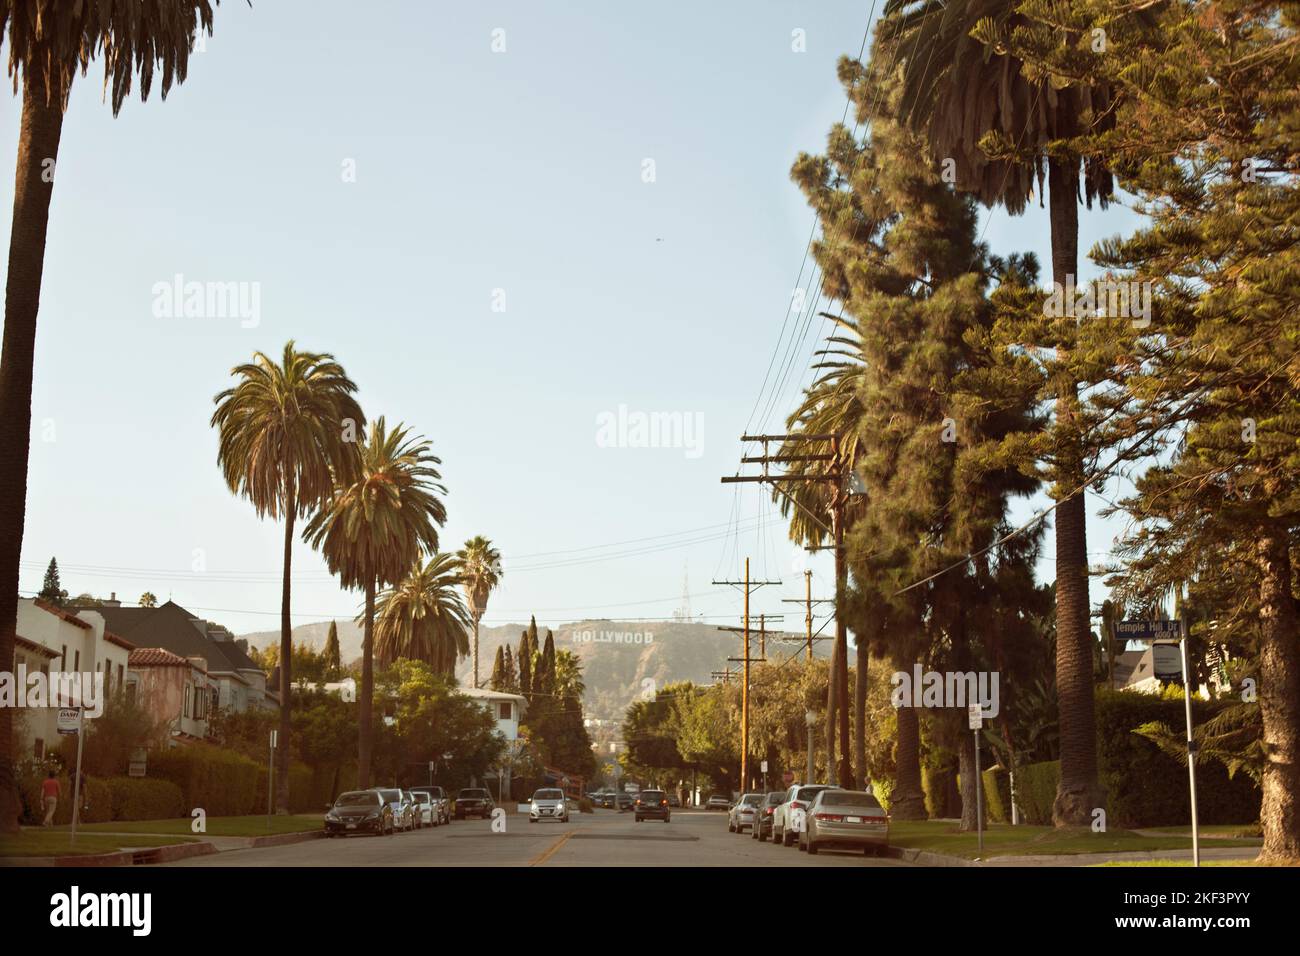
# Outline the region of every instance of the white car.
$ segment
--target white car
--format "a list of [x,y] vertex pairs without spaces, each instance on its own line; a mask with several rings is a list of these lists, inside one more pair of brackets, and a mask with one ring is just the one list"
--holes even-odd
[[436,827],[440,821],[435,812],[435,807],[431,796],[428,792],[420,791],[410,791],[415,801],[415,809],[417,821],[417,827]]
[[728,831],[739,833],[753,826],[757,809],[765,797],[763,793],[745,793],[740,798],[728,811]]
[[529,822],[536,823],[543,819],[553,819],[565,823],[569,822],[569,811],[568,802],[562,789],[555,788],[548,788],[535,791],[530,801]]
[[789,788],[783,802],[774,809],[772,825],[772,844],[788,847],[796,845],[797,834],[805,829],[805,815],[814,797],[824,790],[837,790],[843,788],[833,785],[804,785],[796,784]]

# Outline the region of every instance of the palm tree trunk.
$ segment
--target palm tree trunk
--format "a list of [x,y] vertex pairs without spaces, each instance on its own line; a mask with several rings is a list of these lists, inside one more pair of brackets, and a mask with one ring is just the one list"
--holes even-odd
[[370,785],[372,742],[373,668],[373,640],[376,584],[372,576],[366,585],[362,664],[362,682],[359,713],[358,789],[367,789]]
[[280,658],[280,715],[276,757],[276,814],[289,814],[289,788],[291,716],[292,649],[291,598],[291,568],[296,510],[296,488],[290,480],[287,495],[288,506],[286,513],[283,564]]
[[856,730],[854,745],[854,764],[856,772],[856,785],[863,790],[869,788],[869,776],[866,758],[866,706],[869,648],[865,638],[859,637],[856,650],[857,662],[854,691],[854,723]]
[[1260,818],[1264,840],[1259,860],[1274,863],[1295,863],[1300,860],[1300,648],[1296,605],[1291,590],[1292,574],[1286,529],[1280,523],[1262,533],[1256,547],[1260,572],[1259,708],[1263,724],[1263,743],[1267,760],[1263,774]]
[[[1089,625],[1089,597],[1087,567],[1086,512],[1084,492],[1079,489],[1056,508],[1056,594],[1057,634],[1056,673],[1059,707],[1061,775],[1052,811],[1055,826],[1085,825],[1091,821],[1093,808],[1105,806],[1105,795],[1098,781],[1091,635]],[[1077,273],[1078,217],[1076,164],[1054,160],[1049,162],[1050,211],[1053,279],[1063,289],[1074,281]],[[1057,485],[1068,493],[1083,484],[1084,472],[1082,437],[1079,430],[1077,384],[1071,377],[1056,383]]]
[[[11,669],[15,658],[19,566],[24,532],[31,417],[31,400],[35,339],[49,211],[53,182],[45,171],[53,172],[60,142],[63,114],[61,102],[48,103],[41,70],[24,70],[23,108],[20,125],[6,291],[2,357],[0,361],[0,669]],[[0,833],[17,833],[20,808],[14,771],[13,708],[0,707]]]
[[958,711],[954,718],[955,725],[959,727],[958,770],[961,805],[961,820],[959,830],[964,831],[973,831],[977,829],[978,813],[977,788],[982,784],[975,769],[974,737],[972,733],[966,729],[966,711]]
[[473,617],[473,626],[474,630],[473,639],[473,689],[479,689],[479,625],[480,615],[476,612]]
[[889,816],[902,820],[925,820],[927,816],[921,775],[920,756],[919,712],[915,706],[908,705],[897,707],[897,735],[895,784],[890,796]]

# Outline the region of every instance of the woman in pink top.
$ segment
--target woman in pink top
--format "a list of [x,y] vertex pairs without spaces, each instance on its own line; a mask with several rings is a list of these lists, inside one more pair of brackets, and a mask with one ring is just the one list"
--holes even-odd
[[42,793],[45,810],[45,815],[42,826],[48,827],[52,825],[59,797],[61,793],[60,784],[52,769],[47,772],[47,776],[42,785]]

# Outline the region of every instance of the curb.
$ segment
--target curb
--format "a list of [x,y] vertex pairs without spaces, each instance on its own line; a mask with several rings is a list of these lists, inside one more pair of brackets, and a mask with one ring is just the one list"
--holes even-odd
[[259,848],[294,844],[324,838],[324,829],[281,834],[250,838],[247,848]]
[[177,844],[143,849],[132,852],[133,864],[138,865],[164,863],[191,857],[214,854],[218,852],[215,846],[209,842]]
[[168,862],[189,857],[217,853],[216,847],[210,842],[176,844],[110,852],[111,853],[26,858],[20,857],[0,858],[0,867],[54,867],[63,868],[116,867]]
[[885,848],[883,855],[888,858],[895,859],[924,866],[945,867],[979,867],[980,863],[969,859],[910,848],[891,846]]

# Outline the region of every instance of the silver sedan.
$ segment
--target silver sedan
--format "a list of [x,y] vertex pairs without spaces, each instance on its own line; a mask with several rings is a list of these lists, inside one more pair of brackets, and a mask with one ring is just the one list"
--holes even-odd
[[833,789],[820,792],[814,799],[806,814],[806,826],[798,837],[799,849],[815,856],[821,849],[839,848],[856,850],[860,849],[868,856],[887,847],[889,834],[889,815],[870,792]]

